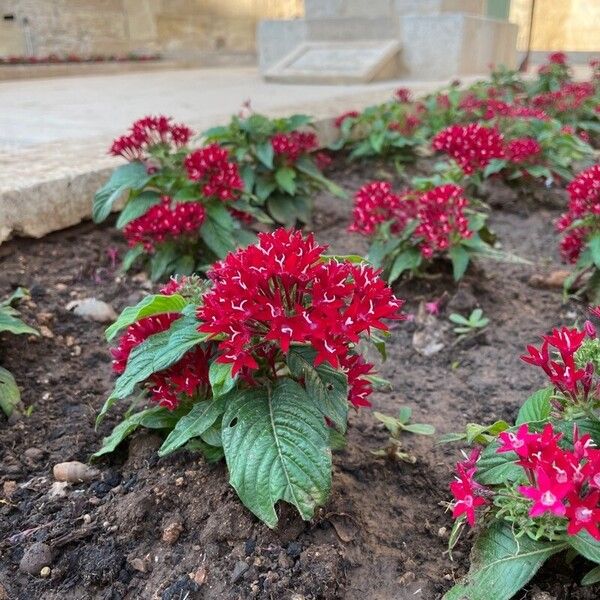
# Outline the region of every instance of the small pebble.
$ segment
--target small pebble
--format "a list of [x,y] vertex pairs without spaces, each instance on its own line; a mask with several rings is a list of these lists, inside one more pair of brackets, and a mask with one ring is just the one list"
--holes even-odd
[[164,529],[161,536],[162,541],[170,545],[175,544],[183,530],[184,529],[182,524],[178,522],[174,522],[167,525]]
[[67,462],[56,464],[53,469],[54,478],[58,481],[75,482],[87,482],[97,478],[100,474],[99,470],[77,461],[70,461]]
[[50,567],[46,566],[42,568],[40,572],[40,576],[43,578],[46,578],[50,576],[51,572],[51,571]]
[[66,305],[66,310],[72,311],[77,315],[85,319],[103,323],[114,322],[118,316],[111,305],[101,300],[94,298],[86,298],[78,300],[73,300]]
[[248,564],[242,561],[238,561],[235,566],[231,574],[231,583],[234,584],[238,582],[248,570],[250,568]]
[[36,542],[29,547],[25,552],[19,564],[20,571],[33,575],[39,575],[43,567],[50,565],[52,561],[52,552],[50,547],[46,544],[40,542]]

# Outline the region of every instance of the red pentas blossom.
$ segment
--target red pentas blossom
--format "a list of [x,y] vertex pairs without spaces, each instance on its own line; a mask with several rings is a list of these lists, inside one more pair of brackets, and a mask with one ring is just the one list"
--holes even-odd
[[290,133],[277,133],[271,139],[271,144],[275,155],[281,157],[286,161],[292,163],[296,162],[301,155],[309,153],[313,151],[317,148],[318,144],[317,138],[315,134],[311,132],[306,132],[294,131]]
[[359,112],[355,110],[351,110],[343,113],[337,117],[334,121],[334,125],[336,128],[340,128],[345,120],[349,118],[356,118],[360,116]]
[[565,53],[563,52],[552,52],[548,57],[548,61],[553,64],[564,65],[568,64],[567,63],[567,57]]
[[464,196],[464,189],[454,184],[446,184],[437,187],[423,194],[418,200],[418,209],[417,216],[419,223],[413,235],[423,238],[420,244],[420,251],[425,258],[432,258],[436,252],[444,252],[462,239],[469,239],[473,234],[468,228],[469,222],[464,210],[468,207],[468,201]]
[[559,90],[552,92],[546,92],[533,97],[532,102],[535,108],[546,108],[556,112],[565,112],[577,110],[590,98],[594,96],[595,92],[594,86],[589,82],[570,82],[562,86]]
[[600,163],[579,173],[567,186],[569,197],[568,211],[561,216],[556,224],[557,231],[566,232],[561,244],[560,250],[563,257],[567,262],[573,263],[577,261],[584,246],[586,238],[593,230],[588,226],[571,227],[576,220],[600,216]]
[[453,125],[439,132],[433,139],[432,145],[434,149],[445,153],[454,158],[465,174],[469,175],[480,169],[484,169],[493,158],[504,158],[503,136],[496,127],[485,127],[476,123],[471,123],[467,125]]
[[190,202],[174,203],[170,197],[163,196],[160,203],[151,207],[145,214],[127,224],[124,229],[124,235],[130,247],[142,243],[146,251],[152,252],[157,244],[161,243],[168,239],[176,239],[182,236],[195,236],[205,219],[205,209],[200,203]]
[[555,432],[552,424],[547,424],[541,433],[530,431],[528,424],[523,424],[516,434],[505,432],[499,435],[501,445],[497,452],[515,452],[519,458],[517,462],[524,470],[531,484],[518,486],[519,492],[526,498],[532,501],[529,512],[530,517],[537,517],[548,513],[568,519],[567,530],[568,535],[575,535],[583,529],[596,539],[600,541],[600,494],[599,490],[600,476],[600,450],[594,448],[593,441],[589,435],[580,436],[575,425],[573,436],[573,450],[563,449],[559,444],[563,434]]
[[522,138],[519,138],[508,141],[505,147],[505,151],[507,159],[514,163],[522,163],[535,161],[542,151],[540,144],[533,138],[526,137]]
[[466,460],[456,464],[456,480],[450,484],[450,489],[454,497],[453,510],[452,518],[456,519],[465,514],[468,523],[472,527],[475,523],[475,510],[480,506],[485,505],[488,501],[480,494],[486,490],[473,479],[477,470],[476,464],[480,455],[480,449],[474,449]]
[[411,93],[410,89],[406,88],[399,88],[394,91],[394,95],[397,100],[401,103],[409,103],[411,100]]
[[308,344],[317,351],[315,365],[326,362],[337,368],[343,367],[358,387],[350,391],[350,397],[360,402],[366,400],[364,384],[360,376],[365,366],[348,358],[360,336],[374,329],[387,330],[382,319],[399,319],[403,301],[397,299],[375,270],[367,266],[334,261],[325,262],[322,255],[326,248],[317,244],[312,234],[303,237],[301,232],[279,229],[274,232],[259,234],[259,243],[231,253],[207,274],[214,284],[196,313],[200,322],[199,331],[209,333],[218,338],[220,355],[217,362],[232,363],[234,375],[241,370],[252,372],[265,365],[264,357],[273,349],[285,355],[292,344]]
[[202,194],[207,197],[213,197],[223,201],[235,200],[243,188],[243,182],[240,176],[237,164],[230,161],[228,151],[215,143],[194,151],[186,157],[184,163],[189,179],[200,183]]
[[172,123],[172,118],[161,115],[162,116],[147,116],[134,122],[130,129],[130,133],[116,138],[110,148],[109,153],[115,156],[121,156],[130,161],[142,160],[148,157],[149,150],[156,146],[161,145],[178,148],[187,144],[195,132],[185,125]]
[[402,231],[410,219],[416,217],[416,204],[408,195],[400,196],[393,193],[389,182],[381,181],[375,181],[364,185],[359,189],[354,198],[353,221],[348,230],[368,236],[373,235],[379,225],[387,221],[393,221],[391,231],[396,234]]

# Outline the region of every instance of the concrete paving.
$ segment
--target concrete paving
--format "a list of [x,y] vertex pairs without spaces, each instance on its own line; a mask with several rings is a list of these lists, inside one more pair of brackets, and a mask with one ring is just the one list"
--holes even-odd
[[106,155],[113,137],[122,133],[136,119],[147,114],[167,114],[200,132],[209,127],[227,122],[249,98],[255,110],[273,116],[302,112],[313,115],[318,122],[320,138],[325,142],[332,133],[331,119],[345,110],[359,109],[390,98],[394,89],[400,86],[411,87],[415,97],[436,89],[447,82],[392,81],[355,85],[286,85],[263,82],[255,68],[215,68],[211,69],[187,69],[111,75],[11,81],[0,83],[0,242],[15,234],[37,236],[77,223],[90,215],[92,194],[114,165],[122,164],[122,160]]

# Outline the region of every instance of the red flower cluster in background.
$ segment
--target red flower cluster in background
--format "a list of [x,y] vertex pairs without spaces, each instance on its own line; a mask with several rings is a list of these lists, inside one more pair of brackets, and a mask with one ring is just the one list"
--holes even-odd
[[586,237],[593,231],[589,226],[572,226],[575,221],[589,217],[593,217],[597,219],[600,214],[600,164],[596,164],[578,174],[567,186],[569,197],[568,211],[561,216],[556,225],[558,231],[566,232],[560,246],[561,253],[565,261],[572,263],[576,263],[585,244]]
[[243,187],[243,182],[240,176],[237,164],[229,160],[229,154],[227,150],[215,143],[194,151],[185,158],[184,164],[189,180],[200,182],[202,194],[207,197],[213,197],[223,201],[230,201],[236,199]]
[[190,128],[182,124],[173,124],[171,117],[161,116],[147,116],[134,122],[130,129],[130,133],[116,138],[110,148],[109,153],[115,156],[121,156],[129,161],[143,160],[148,157],[148,153],[151,148],[160,144],[165,144],[171,147],[179,148],[188,143],[194,133]]
[[367,382],[360,377],[372,367],[349,358],[361,334],[368,334],[371,329],[388,329],[381,319],[399,319],[403,302],[395,297],[391,290],[371,267],[333,261],[325,262],[322,255],[326,248],[317,244],[311,234],[304,238],[301,232],[279,229],[274,232],[259,234],[259,243],[229,254],[208,273],[214,287],[204,296],[204,304],[198,309],[199,331],[225,338],[219,342],[220,355],[217,362],[233,364],[233,375],[241,370],[250,375],[261,366],[272,370],[278,353],[287,353],[291,344],[308,344],[317,351],[315,365],[325,362],[347,371],[352,387],[348,398],[364,406],[367,401]]
[[548,109],[557,112],[563,112],[574,111],[580,108],[585,101],[594,96],[595,92],[593,84],[589,82],[570,82],[563,85],[559,90],[552,92],[546,92],[533,97],[532,102],[534,106],[539,109]]
[[[207,350],[197,347],[184,355],[180,361],[164,370],[153,374],[149,377],[146,384],[152,401],[171,410],[177,408],[181,394],[191,397],[202,387],[206,389],[209,385],[208,369],[210,356],[214,349],[210,343]],[[128,326],[125,332],[120,339],[117,347],[111,350],[113,357],[113,369],[115,373],[121,374],[125,371],[127,362],[132,351],[151,336],[166,331],[171,327],[172,323],[181,317],[181,313],[164,313],[146,317]],[[173,280],[161,289],[161,294],[170,295],[178,292],[184,279],[178,282]]]
[[454,158],[465,174],[469,175],[480,169],[484,169],[493,158],[504,158],[504,141],[502,135],[496,127],[485,127],[476,123],[465,125],[453,125],[439,132],[433,139],[432,144],[434,149],[445,153]]
[[561,449],[558,443],[562,437],[562,433],[555,433],[552,424],[547,424],[542,433],[530,431],[528,425],[524,423],[516,433],[504,432],[499,435],[501,445],[497,452],[515,452],[519,459],[516,463],[523,468],[531,484],[527,486],[519,486],[519,492],[533,502],[529,512],[530,517],[537,517],[548,513],[568,519],[567,534],[574,535],[585,529],[595,539],[600,540],[600,450],[593,448],[593,441],[589,435],[579,436],[576,425],[574,428],[573,451]]
[[374,181],[363,186],[359,189],[354,198],[353,221],[348,230],[368,236],[373,235],[379,225],[387,221],[393,221],[391,228],[392,233],[400,233],[404,228],[410,219],[416,217],[416,204],[406,196],[401,197],[393,193],[389,182],[381,181]]
[[468,201],[464,196],[464,190],[459,186],[452,184],[447,184],[437,187],[423,194],[418,200],[418,209],[417,216],[419,223],[413,235],[423,238],[419,248],[424,258],[431,259],[436,252],[443,252],[447,250],[455,243],[461,239],[469,239],[473,234],[468,228],[469,222],[463,210],[469,205]]
[[398,102],[403,103],[409,103],[411,100],[411,93],[410,89],[406,88],[399,88],[395,90],[394,95]]
[[343,113],[337,117],[336,118],[334,122],[334,124],[336,128],[340,128],[345,120],[349,118],[356,118],[360,116],[359,112],[355,110],[351,110]]
[[549,120],[548,114],[543,109],[527,106],[521,106],[517,104],[510,104],[492,97],[484,98],[480,98],[473,94],[468,94],[461,102],[459,107],[466,112],[469,117],[479,117],[485,120],[490,120],[498,117],[507,118],[532,118],[542,120]]
[[281,157],[288,162],[292,163],[296,162],[301,155],[310,153],[318,147],[318,143],[316,135],[311,132],[306,132],[294,131],[290,133],[277,133],[271,139],[271,144],[275,155]]
[[[560,329],[554,329],[550,335],[543,336],[543,342],[540,348],[531,345],[527,345],[528,355],[522,355],[521,359],[529,364],[542,368],[555,388],[576,402],[581,399],[586,400],[591,388],[594,370],[592,362],[584,368],[577,368],[575,360],[575,354],[582,344],[586,336],[586,331],[580,331],[575,328],[571,329],[564,327]],[[554,353],[549,353],[552,347],[560,356],[561,361],[556,360]],[[563,408],[558,403],[557,408]]]
[[195,235],[205,220],[205,210],[201,203],[193,202],[174,203],[170,197],[163,196],[160,203],[151,207],[145,214],[127,224],[124,229],[124,234],[130,247],[142,243],[146,251],[152,252],[156,245],[168,239],[175,239],[181,236],[190,235]]
[[526,137],[511,140],[506,143],[505,150],[506,158],[514,163],[520,163],[531,162],[538,158],[542,151],[540,144],[533,138]]

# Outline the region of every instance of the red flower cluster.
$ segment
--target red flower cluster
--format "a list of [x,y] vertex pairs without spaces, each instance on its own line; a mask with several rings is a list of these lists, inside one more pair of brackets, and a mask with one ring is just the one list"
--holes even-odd
[[563,65],[563,66],[567,64],[567,57],[565,53],[561,52],[552,52],[548,57],[548,61],[553,64]]
[[359,361],[351,358],[353,345],[357,343],[361,334],[369,334],[371,329],[388,329],[381,319],[399,319],[403,301],[397,299],[376,271],[368,266],[333,261],[325,262],[322,255],[326,248],[317,244],[311,234],[304,238],[301,232],[293,232],[280,228],[274,232],[259,234],[259,243],[229,254],[208,273],[214,287],[204,296],[204,304],[196,311],[201,324],[198,330],[220,337],[218,362],[233,364],[233,375],[242,370],[250,374],[261,366],[268,369],[273,367],[273,350],[285,354],[292,344],[308,344],[317,351],[315,365],[325,362],[347,371],[352,385],[349,400],[364,405],[368,394],[367,383],[361,376],[369,369]]
[[571,225],[577,220],[587,217],[598,217],[600,213],[600,163],[579,173],[567,186],[569,197],[568,211],[561,216],[556,225],[558,231],[567,231],[561,242],[560,250],[563,257],[568,263],[575,263],[578,259],[585,244],[586,237],[591,233],[591,228],[581,226],[572,228]]
[[474,480],[474,476],[477,470],[476,464],[481,453],[480,449],[474,449],[466,460],[456,464],[456,480],[449,485],[454,498],[453,515],[454,520],[464,514],[470,526],[473,527],[475,523],[475,509],[487,503],[485,498],[480,494],[486,490]]
[[191,129],[182,124],[172,124],[172,118],[161,115],[156,117],[152,116],[147,116],[134,122],[130,129],[130,133],[116,138],[110,148],[109,153],[115,156],[121,156],[130,161],[142,160],[147,158],[148,152],[152,147],[163,144],[177,148],[181,147],[188,143],[194,133]]
[[[581,399],[585,402],[591,389],[594,370],[593,364],[589,363],[585,368],[577,368],[575,360],[575,354],[582,344],[586,336],[586,331],[580,331],[575,328],[571,329],[564,327],[560,329],[554,329],[550,335],[543,336],[543,342],[540,348],[530,345],[526,346],[529,354],[521,356],[521,359],[529,364],[542,368],[556,389],[575,402]],[[560,354],[560,361],[555,359],[554,353]],[[555,351],[551,356],[549,348],[553,348]],[[555,407],[563,409],[559,402]],[[596,332],[591,332],[594,338]]]
[[530,517],[537,517],[547,513],[568,519],[567,533],[572,536],[585,529],[595,539],[600,540],[600,450],[593,448],[593,441],[589,435],[579,436],[576,426],[574,428],[574,447],[572,451],[562,449],[558,443],[563,434],[555,433],[552,424],[547,424],[542,433],[530,432],[527,424],[522,424],[517,433],[503,432],[498,437],[502,444],[497,452],[515,452],[520,459],[515,463],[523,468],[529,479],[531,486],[519,486],[519,492],[533,502],[529,512]]
[[360,114],[359,112],[355,110],[351,110],[343,113],[337,117],[336,118],[334,122],[334,124],[336,128],[340,128],[345,120],[349,118],[357,118],[361,115]]
[[388,129],[392,131],[396,131],[405,136],[411,136],[415,131],[422,123],[421,119],[415,115],[407,115],[402,123],[398,122],[393,122],[388,125]]
[[411,93],[410,89],[406,88],[399,88],[395,90],[394,95],[398,102],[403,103],[409,103],[411,100]]
[[505,152],[507,159],[514,163],[523,163],[528,162],[530,163],[538,157],[542,151],[540,144],[533,138],[526,137],[510,140],[505,147]]
[[396,234],[402,232],[409,220],[416,217],[416,204],[408,195],[400,196],[393,193],[389,182],[381,181],[374,181],[363,186],[359,189],[354,198],[353,221],[348,231],[356,232],[366,236],[373,235],[379,225],[387,221],[393,221],[391,231]]
[[446,184],[437,187],[423,194],[418,200],[418,209],[417,216],[419,223],[414,233],[415,236],[421,237],[420,251],[425,258],[430,259],[438,251],[444,252],[461,239],[471,238],[472,233],[468,228],[469,222],[463,210],[468,207],[468,201],[464,196],[464,190],[460,187],[453,184]]
[[471,117],[479,117],[485,120],[490,120],[498,117],[507,118],[532,118],[542,120],[550,119],[546,112],[538,108],[527,106],[522,106],[515,104],[509,104],[503,101],[491,97],[487,98],[479,98],[473,94],[469,94],[461,101],[460,108],[463,110]]
[[[150,394],[152,401],[171,410],[178,406],[180,395],[191,397],[202,387],[207,389],[209,385],[208,369],[212,347],[205,351],[198,347],[185,354],[179,362],[162,371],[152,374],[148,379],[145,384]],[[151,336],[166,331],[171,327],[172,323],[181,317],[181,313],[164,313],[146,317],[128,326],[117,347],[111,350],[113,357],[113,369],[115,373],[120,374],[124,372],[131,353],[134,349]],[[161,289],[161,294],[170,295],[178,292],[183,280],[179,282],[173,280]]]
[[301,155],[309,153],[313,151],[317,148],[318,144],[317,138],[315,134],[311,132],[306,132],[294,131],[290,133],[277,133],[271,139],[271,144],[275,155],[282,157],[288,162],[292,163],[296,162]]
[[595,95],[595,89],[592,83],[588,82],[571,82],[562,86],[559,90],[552,92],[546,92],[533,97],[532,102],[535,107],[543,109],[546,108],[559,113],[578,110],[584,102]]
[[205,220],[205,210],[202,204],[195,202],[187,202],[172,204],[171,197],[163,196],[160,203],[151,207],[145,214],[127,224],[124,229],[124,234],[130,247],[142,243],[147,252],[152,252],[156,244],[163,242],[168,238],[176,238],[187,235],[195,235]]
[[485,168],[493,158],[504,158],[503,137],[496,127],[485,127],[475,123],[466,125],[453,125],[439,132],[433,139],[432,145],[434,149],[445,153],[454,158],[466,175],[470,175],[477,170]]
[[215,143],[194,151],[185,158],[184,165],[190,180],[200,182],[202,194],[207,197],[213,197],[223,201],[234,200],[238,195],[239,191],[243,189],[243,182],[240,176],[237,164],[230,161],[228,151]]

